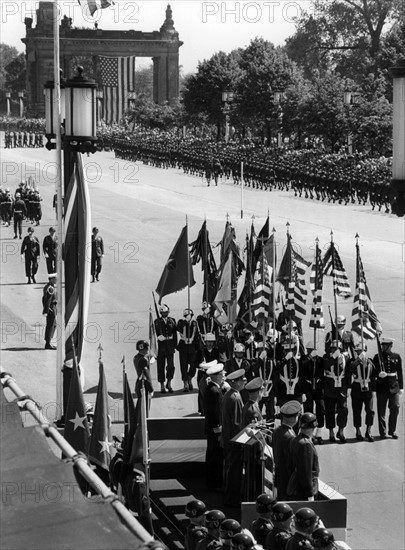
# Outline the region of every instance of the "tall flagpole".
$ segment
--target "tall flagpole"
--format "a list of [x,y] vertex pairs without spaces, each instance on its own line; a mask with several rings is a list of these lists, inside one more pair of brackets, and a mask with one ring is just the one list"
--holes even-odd
[[[356,241],[356,269],[357,271],[356,276],[358,276],[357,284],[358,290],[358,303],[360,320],[361,338],[361,342],[362,348],[364,351],[364,337],[363,330],[364,332],[363,319],[363,312],[362,308],[363,304],[363,300],[360,297],[360,272],[359,265],[360,261],[359,246],[359,235],[356,233],[355,237]],[[364,283],[363,279],[361,282]]]
[[204,215],[205,230],[204,235],[204,249],[205,261],[204,282],[205,296],[205,300],[204,300],[204,296],[202,301],[205,301],[209,302],[208,283],[208,278],[207,274],[208,270],[208,242],[207,227],[206,216]]
[[244,171],[244,165],[242,161],[241,163],[241,219],[243,219],[244,212],[243,211],[243,197],[244,179],[244,174],[243,169]]
[[339,341],[338,329],[337,316],[338,318],[337,307],[337,299],[336,284],[335,263],[334,243],[333,238],[333,231],[332,229],[330,233],[331,237],[331,245],[333,246],[332,255],[332,259],[333,281],[333,288],[334,298],[335,316],[335,320],[336,340]]
[[[188,252],[187,259],[187,285],[188,305],[188,309],[190,309],[190,265],[189,254]],[[186,234],[187,252],[188,250],[188,217],[186,214]]]
[[[275,335],[276,325],[275,301],[275,269],[276,271],[275,260],[276,252],[275,248],[276,244],[275,239],[275,235],[276,231],[273,226],[272,232],[273,238],[272,261],[273,268],[272,277],[272,284],[273,288],[272,297],[273,319],[273,335]],[[275,339],[273,349],[273,360],[275,366],[276,354],[276,341]]]
[[[318,235],[315,240],[315,293],[315,299],[317,300],[317,290],[318,270],[321,266],[317,265],[318,251],[318,246],[319,240]],[[317,341],[317,327],[316,325],[318,321],[315,318],[314,327],[314,348],[316,351]],[[317,301],[315,303],[317,309]],[[316,309],[315,311],[315,316],[316,314]]]
[[56,145],[56,156],[55,160],[56,170],[57,218],[57,233],[58,237],[57,256],[57,324],[58,332],[56,374],[56,420],[59,420],[63,415],[63,383],[62,370],[64,361],[65,349],[65,331],[64,316],[65,302],[63,294],[63,266],[62,249],[64,241],[63,228],[63,206],[62,163],[61,130],[60,93],[60,48],[59,31],[60,13],[58,0],[54,0],[54,19],[53,23],[54,37],[54,97],[56,101],[53,111],[54,115],[53,126],[55,131]]

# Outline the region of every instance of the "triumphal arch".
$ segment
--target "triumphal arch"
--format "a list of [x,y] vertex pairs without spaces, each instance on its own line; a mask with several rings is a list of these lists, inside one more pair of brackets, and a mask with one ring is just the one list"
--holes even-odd
[[[64,78],[73,77],[74,65],[72,61],[76,58],[85,55],[91,57],[96,68],[99,63],[99,56],[110,56],[121,57],[132,56],[153,58],[153,95],[154,101],[161,104],[167,101],[171,104],[179,95],[179,49],[182,44],[174,27],[170,5],[167,5],[165,21],[159,31],[145,32],[133,30],[126,31],[114,30],[101,30],[97,25],[92,29],[73,27],[71,18],[64,16],[60,25],[60,61]],[[45,112],[43,90],[46,80],[53,80],[53,2],[40,1],[36,13],[36,26],[33,28],[33,18],[25,17],[26,35],[22,40],[26,46],[27,76],[27,108],[29,113],[43,116]]]

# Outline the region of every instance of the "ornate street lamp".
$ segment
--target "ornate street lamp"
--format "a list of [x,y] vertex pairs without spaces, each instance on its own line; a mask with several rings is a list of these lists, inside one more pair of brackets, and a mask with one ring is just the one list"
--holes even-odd
[[[44,86],[45,106],[45,137],[47,138],[46,149],[51,150],[56,148],[55,138],[56,138],[55,120],[54,111],[57,106],[58,97],[56,97],[55,90],[54,81],[47,81]],[[64,124],[65,116],[65,80],[61,78],[60,85],[60,112],[62,125]]]
[[67,81],[65,85],[66,89],[65,99],[66,105],[64,148],[68,147],[71,151],[93,153],[97,150],[95,142],[97,141],[96,133],[97,119],[96,81],[82,77],[83,67],[77,67],[78,75],[72,79]]

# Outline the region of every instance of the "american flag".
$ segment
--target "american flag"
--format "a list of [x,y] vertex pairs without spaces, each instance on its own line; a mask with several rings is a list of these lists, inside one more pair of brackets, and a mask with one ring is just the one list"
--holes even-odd
[[315,256],[315,260],[312,265],[310,279],[310,286],[313,296],[313,301],[309,326],[315,329],[323,329],[325,325],[323,314],[322,305],[323,274],[323,267],[321,255],[321,251],[317,243],[316,245]]
[[360,255],[359,245],[356,243],[356,252],[357,264],[356,275],[356,287],[354,297],[352,313],[352,330],[363,336],[366,339],[374,339],[382,330],[381,326],[374,310],[367,284],[362,262]]
[[301,321],[305,318],[306,312],[306,303],[307,291],[305,281],[305,274],[310,262],[306,261],[300,254],[293,249],[291,242],[291,235],[288,235],[287,247],[280,265],[278,279],[283,285],[287,294],[287,299],[286,310],[290,312],[291,318],[297,322]]
[[352,295],[350,286],[347,275],[339,255],[335,247],[332,241],[323,259],[323,271],[324,275],[333,276],[333,282],[334,294],[346,298]]
[[267,260],[262,248],[261,256],[258,261],[254,277],[254,286],[252,308],[253,317],[255,321],[263,320],[267,319],[269,315],[271,292],[270,280],[271,276]]
[[65,212],[64,217],[65,233],[64,254],[65,276],[65,337],[66,359],[72,360],[75,352],[79,364],[81,358],[84,339],[84,330],[87,322],[90,288],[90,254],[88,245],[91,241],[91,218],[89,194],[87,183],[84,176],[82,154],[74,153],[72,157],[73,170],[65,195]]
[[103,89],[104,120],[108,123],[112,123],[120,121],[124,113],[128,108],[130,99],[135,86],[135,56],[121,57],[108,57],[100,56],[100,66]]

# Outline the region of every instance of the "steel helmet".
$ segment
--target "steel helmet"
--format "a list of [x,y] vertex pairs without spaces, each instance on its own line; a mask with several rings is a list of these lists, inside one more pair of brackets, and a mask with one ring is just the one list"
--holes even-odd
[[234,548],[238,550],[248,550],[254,548],[255,544],[255,543],[251,537],[245,533],[238,533],[232,537],[232,548]]
[[313,531],[312,536],[313,544],[314,548],[326,548],[335,541],[333,533],[329,530],[325,528],[318,528]]
[[275,498],[268,494],[264,493],[260,495],[259,495],[256,500],[256,511],[259,513],[266,513],[271,512],[273,505],[277,502]]
[[225,515],[222,511],[214,509],[206,513],[206,523],[207,527],[212,528],[218,528],[225,519]]
[[206,506],[202,501],[198,500],[192,500],[187,503],[185,509],[185,513],[186,517],[193,518],[198,517],[206,513]]
[[271,519],[275,522],[281,522],[285,521],[293,516],[293,511],[291,507],[287,504],[285,503],[279,502],[275,504],[274,504],[272,508],[271,515]]
[[224,519],[221,524],[220,526],[221,534],[221,538],[224,539],[232,539],[232,537],[241,531],[241,527],[239,522],[233,519]]
[[318,520],[318,515],[310,508],[305,507],[300,509],[295,513],[295,517],[294,521],[297,527],[308,528],[316,524]]

